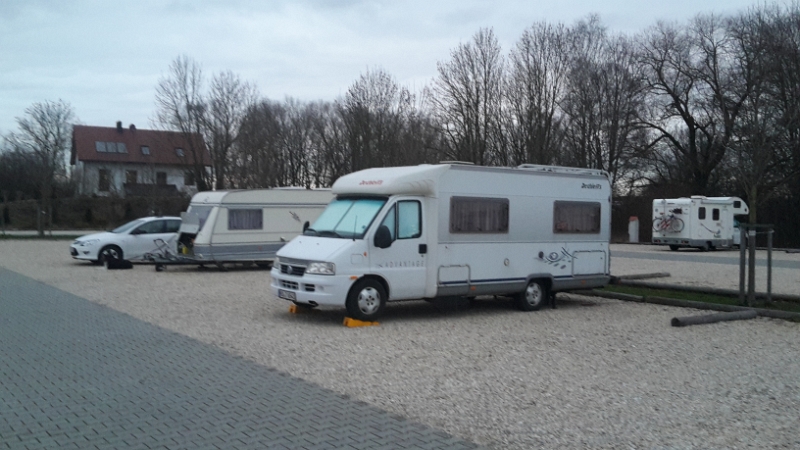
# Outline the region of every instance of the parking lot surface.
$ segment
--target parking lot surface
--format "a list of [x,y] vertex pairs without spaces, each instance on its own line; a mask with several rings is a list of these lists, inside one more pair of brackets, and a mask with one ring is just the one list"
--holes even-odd
[[[290,314],[288,303],[269,294],[269,271],[238,267],[226,271],[175,266],[157,273],[152,265],[135,264],[132,270],[111,270],[69,258],[68,241],[0,240],[0,267],[86,301],[90,307],[102,308],[226,356],[214,356],[235,368],[250,365],[284,374],[299,390],[308,384],[352,401],[454,437],[456,445],[474,444],[496,450],[559,449],[669,449],[800,448],[797,413],[800,409],[800,324],[767,318],[679,328],[669,325],[673,317],[708,314],[703,311],[559,293],[558,308],[527,313],[516,310],[507,298],[479,298],[470,305],[412,301],[389,304],[378,327],[343,328],[343,308],[320,308],[309,314]],[[201,386],[203,391],[228,388],[220,377],[205,377],[207,365],[194,366],[180,357],[189,350],[161,351],[165,337],[138,341],[133,354],[160,359],[165,366],[191,381],[185,383],[157,370],[154,378],[123,365],[133,379],[156,385],[152,391],[137,390],[143,404],[167,402],[169,392]],[[635,252],[660,251],[643,246],[612,246],[612,274],[670,271],[670,283],[705,283],[706,277],[726,282],[738,272],[736,265],[687,260],[671,261],[613,257],[615,250]],[[65,310],[68,321],[58,326],[83,327],[88,334],[102,322],[86,311],[72,316]],[[776,270],[776,287],[797,293],[798,270],[786,267]],[[19,353],[29,366],[50,368],[38,345],[31,344]],[[248,392],[234,387],[230,410],[250,412]],[[78,358],[68,358],[63,369],[87,366],[106,374],[126,375]],[[70,386],[82,393],[105,392],[104,378]],[[680,252],[678,256],[725,256],[726,252]],[[32,342],[50,331],[32,326]],[[201,398],[212,406],[221,396]],[[51,344],[59,351],[69,352],[70,346]],[[165,407],[162,419],[175,413]],[[232,375],[235,384],[248,382]],[[248,374],[260,370],[238,368]],[[190,368],[180,373],[174,365]]]
[[0,449],[136,448],[141,449],[262,449],[394,448],[465,449],[478,447],[433,429],[263,366],[179,334],[171,332],[4,269],[0,268],[0,437]]

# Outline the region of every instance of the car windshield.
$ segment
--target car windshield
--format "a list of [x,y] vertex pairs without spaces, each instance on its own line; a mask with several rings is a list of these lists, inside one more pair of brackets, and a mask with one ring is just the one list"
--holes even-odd
[[376,216],[388,199],[382,198],[340,198],[331,202],[310,228],[305,231],[305,235],[354,239],[361,239]]
[[111,231],[113,233],[123,233],[127,232],[145,222],[145,220],[143,219],[137,219],[135,220],[127,223],[121,226],[116,228]]

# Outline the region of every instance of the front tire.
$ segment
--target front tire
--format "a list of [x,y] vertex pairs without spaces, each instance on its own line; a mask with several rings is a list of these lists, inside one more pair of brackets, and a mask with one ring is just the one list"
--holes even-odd
[[373,279],[366,278],[359,281],[354,284],[349,293],[346,302],[346,307],[349,317],[359,320],[366,321],[374,321],[382,312],[386,304],[387,296],[385,289],[379,282]]
[[119,246],[113,245],[107,245],[101,249],[98,255],[98,262],[104,263],[110,260],[123,260],[124,258],[123,252]]
[[519,309],[523,311],[534,311],[539,310],[549,297],[549,290],[547,285],[541,280],[531,280],[524,291],[516,296],[516,304]]

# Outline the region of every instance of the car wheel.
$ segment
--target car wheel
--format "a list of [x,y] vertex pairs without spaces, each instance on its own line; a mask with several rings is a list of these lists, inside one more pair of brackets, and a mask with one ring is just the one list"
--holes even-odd
[[120,247],[113,245],[109,245],[102,248],[99,253],[98,259],[102,264],[112,259],[117,260],[122,260],[124,255]]
[[669,247],[671,251],[677,251],[679,250],[679,246],[678,245],[674,245],[670,244]]
[[519,309],[525,311],[535,311],[540,309],[542,305],[548,298],[549,294],[547,286],[542,280],[531,280],[524,291],[516,296],[516,304]]
[[381,283],[373,279],[366,278],[356,282],[349,292],[346,302],[346,307],[348,315],[352,318],[365,321],[372,321],[376,319],[384,309],[387,298],[387,295]]

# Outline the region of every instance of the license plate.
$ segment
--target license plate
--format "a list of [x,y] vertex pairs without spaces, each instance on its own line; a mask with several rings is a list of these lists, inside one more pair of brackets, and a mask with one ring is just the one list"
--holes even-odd
[[281,289],[279,289],[278,292],[278,296],[283,299],[294,301],[296,300],[296,293],[294,292]]

